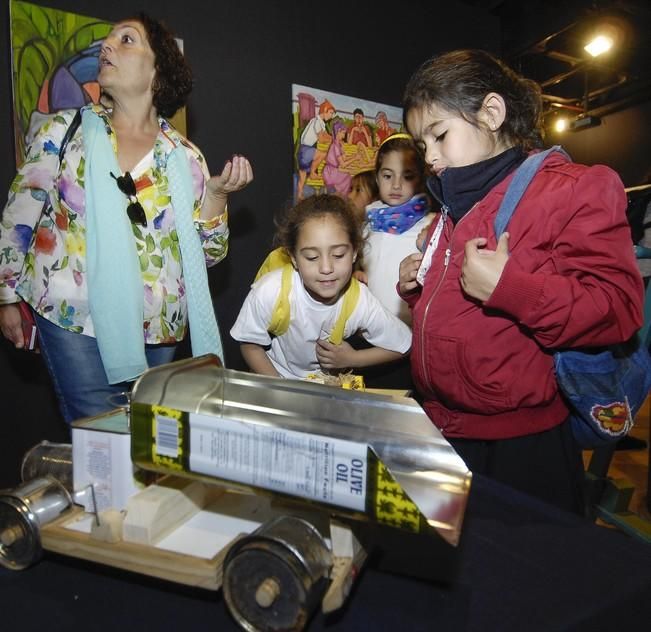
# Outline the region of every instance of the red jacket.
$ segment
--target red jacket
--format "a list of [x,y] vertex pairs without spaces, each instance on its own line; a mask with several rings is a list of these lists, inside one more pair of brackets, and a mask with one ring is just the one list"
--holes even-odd
[[636,264],[626,215],[626,196],[618,176],[606,166],[586,166],[572,163],[559,153],[550,154],[527,190],[508,225],[510,257],[494,292],[483,305],[463,293],[459,279],[464,256],[464,245],[470,238],[487,237],[489,250],[496,247],[493,221],[512,175],[496,186],[455,225],[448,219],[422,289],[403,296],[412,308],[413,341],[411,355],[412,372],[428,415],[447,437],[494,439],[514,437],[543,431],[561,423],[569,412],[559,394],[554,376],[552,352],[559,348],[604,345],[628,340],[642,325],[643,284]]

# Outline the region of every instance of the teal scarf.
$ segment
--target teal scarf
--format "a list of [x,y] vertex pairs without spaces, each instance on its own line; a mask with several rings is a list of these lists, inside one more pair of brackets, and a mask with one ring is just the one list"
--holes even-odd
[[[144,348],[143,318],[144,302],[143,283],[131,225],[126,212],[127,199],[119,189],[110,174],[121,172],[102,118],[89,107],[82,112],[82,127],[85,156],[86,235],[88,300],[98,346],[108,381],[112,384],[135,379],[148,368]],[[178,144],[168,158],[168,178],[182,258],[193,355],[216,354],[223,360],[222,344],[210,296],[205,263],[199,237],[193,223],[193,198],[191,173],[185,149]]]

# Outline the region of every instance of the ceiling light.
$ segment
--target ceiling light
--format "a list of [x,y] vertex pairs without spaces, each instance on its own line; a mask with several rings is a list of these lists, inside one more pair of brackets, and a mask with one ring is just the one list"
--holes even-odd
[[555,121],[554,126],[555,131],[560,133],[566,131],[568,128],[568,120],[564,118],[560,118]]
[[614,42],[612,38],[605,35],[598,35],[592,39],[584,48],[591,56],[596,57],[606,52],[612,48]]

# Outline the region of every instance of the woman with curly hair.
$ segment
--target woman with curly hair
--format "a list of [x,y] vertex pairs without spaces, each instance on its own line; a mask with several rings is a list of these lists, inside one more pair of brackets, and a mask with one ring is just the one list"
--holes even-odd
[[58,112],[39,130],[12,185],[0,229],[0,330],[18,348],[25,347],[20,302],[34,315],[42,354],[53,381],[63,416],[67,422],[110,409],[111,395],[122,391],[148,367],[172,361],[177,342],[183,339],[190,327],[193,354],[223,353],[207,281],[206,267],[220,262],[227,254],[228,236],[226,205],[228,194],[243,188],[252,180],[251,165],[240,155],[227,162],[221,174],[210,177],[203,154],[166,121],[184,104],[192,88],[192,74],[172,35],[158,22],[144,14],[117,23],[100,48],[98,80],[103,93],[102,104],[82,107],[79,117],[75,111]]

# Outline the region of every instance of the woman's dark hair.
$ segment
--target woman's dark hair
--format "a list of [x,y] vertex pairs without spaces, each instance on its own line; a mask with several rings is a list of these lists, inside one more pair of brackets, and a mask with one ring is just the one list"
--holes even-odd
[[142,24],[146,32],[148,41],[155,57],[155,69],[156,73],[153,85],[153,104],[158,114],[166,118],[170,118],[185,104],[192,89],[192,72],[173,35],[162,23],[141,12],[134,19]]
[[358,217],[350,203],[342,197],[332,194],[324,194],[307,197],[290,208],[277,223],[277,230],[275,238],[275,245],[283,247],[291,254],[295,253],[299,232],[303,225],[309,220],[321,217],[331,217],[338,221],[347,234],[355,252],[359,252],[363,244],[362,227],[362,220]]
[[494,92],[502,96],[506,105],[506,117],[499,130],[502,139],[510,144],[522,146],[526,150],[542,146],[542,103],[540,86],[533,81],[522,77],[494,56],[482,50],[457,50],[438,55],[423,63],[412,76],[406,87],[403,100],[405,121],[408,112],[417,107],[428,107],[432,102],[453,113],[457,113],[473,125],[479,126],[477,115],[487,94]]
[[423,154],[418,148],[414,141],[411,137],[406,137],[405,133],[395,136],[389,136],[380,146],[376,155],[375,164],[375,174],[377,175],[382,167],[383,162],[386,155],[393,152],[398,152],[412,156],[417,168],[418,173],[420,177],[420,183],[417,192],[421,192],[425,190],[425,186],[427,170]]

